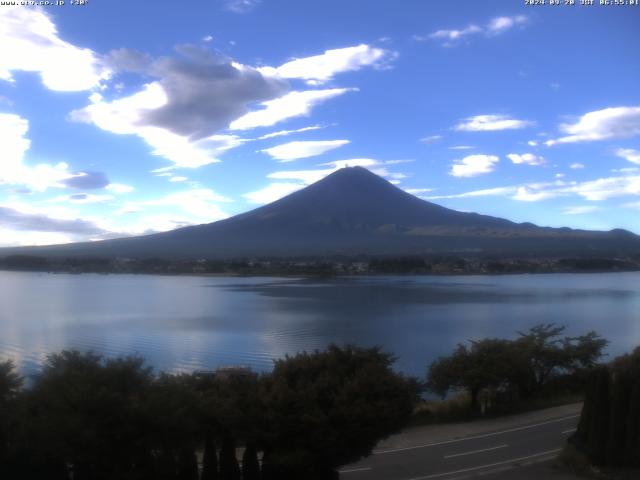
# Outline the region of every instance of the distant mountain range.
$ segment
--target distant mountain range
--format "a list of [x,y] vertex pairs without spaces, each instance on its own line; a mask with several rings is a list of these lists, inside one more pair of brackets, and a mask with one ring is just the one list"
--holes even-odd
[[52,257],[107,257],[187,259],[205,258],[220,259],[247,257],[317,257],[367,255],[431,255],[435,254],[521,256],[607,256],[640,254],[640,237],[626,230],[596,231],[541,227],[528,223],[516,223],[500,218],[452,210],[420,199],[407,193],[362,167],[342,168],[314,184],[267,205],[221,221],[143,236],[93,242],[49,246],[0,249],[0,255],[25,254]]

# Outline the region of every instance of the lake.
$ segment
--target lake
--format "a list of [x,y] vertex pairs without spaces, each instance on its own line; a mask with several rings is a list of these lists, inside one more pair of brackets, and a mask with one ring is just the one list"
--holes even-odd
[[274,359],[303,350],[321,349],[332,342],[368,346],[379,345],[398,356],[396,370],[423,376],[429,361],[449,353],[458,342],[487,337],[512,337],[538,323],[551,322],[567,326],[567,334],[578,335],[594,329],[612,342],[607,350],[612,356],[627,352],[640,343],[640,273],[473,276],[393,276],[316,279],[292,278],[66,274],[0,272],[0,359],[13,358],[24,374],[35,373],[47,354],[66,348],[90,350],[109,356],[140,354],[156,369],[175,372],[243,364],[262,371],[270,369]]

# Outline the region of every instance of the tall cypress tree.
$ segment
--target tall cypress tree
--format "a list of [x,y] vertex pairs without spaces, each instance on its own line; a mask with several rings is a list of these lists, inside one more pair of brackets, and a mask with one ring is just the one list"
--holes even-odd
[[267,449],[263,453],[261,468],[261,476],[262,480],[279,480],[275,474],[271,460],[271,455]]
[[197,461],[196,455],[192,448],[182,447],[180,450],[178,458],[178,480],[199,480]]
[[228,436],[223,439],[220,455],[220,480],[241,480],[241,474],[236,455],[236,450],[235,441],[232,437]]
[[588,454],[592,461],[597,465],[604,465],[606,460],[606,446],[609,428],[610,398],[610,374],[608,368],[602,367],[596,370],[594,380],[593,405],[592,404],[593,412],[590,421],[588,439]]
[[627,426],[624,453],[626,463],[631,466],[640,467],[640,379],[636,379],[633,383],[629,400],[629,410],[627,418]]
[[163,448],[157,461],[157,476],[159,480],[176,480],[177,476],[177,468],[175,456],[173,452],[170,448]]
[[218,467],[218,460],[215,441],[212,433],[208,432],[205,437],[205,445],[203,457],[203,468],[201,478],[201,480],[219,480]]
[[610,389],[611,391],[608,438],[606,444],[606,465],[611,466],[620,466],[625,464],[625,444],[627,437],[626,432],[627,422],[629,411],[629,399],[631,392],[631,382],[626,372],[616,372],[613,376]]
[[257,455],[257,449],[255,443],[251,442],[248,442],[245,449],[243,456],[242,467],[242,476],[243,480],[260,480],[260,467]]

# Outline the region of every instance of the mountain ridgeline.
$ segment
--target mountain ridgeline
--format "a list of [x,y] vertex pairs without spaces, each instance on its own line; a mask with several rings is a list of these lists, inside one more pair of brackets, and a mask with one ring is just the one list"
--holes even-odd
[[346,167],[311,185],[263,207],[221,221],[143,236],[93,242],[49,246],[0,249],[0,256],[23,254],[51,257],[105,257],[192,259],[202,258],[217,259],[260,257],[283,258],[306,257],[432,255],[543,256],[597,256],[640,255],[640,237],[625,230],[595,231],[541,227],[528,223],[516,223],[500,218],[452,210],[420,199],[405,192],[362,167]]

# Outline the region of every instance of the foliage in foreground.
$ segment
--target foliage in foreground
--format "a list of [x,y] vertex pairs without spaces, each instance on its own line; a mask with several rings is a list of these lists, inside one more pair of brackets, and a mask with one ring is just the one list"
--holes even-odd
[[633,353],[619,357],[609,365],[597,368],[591,375],[579,424],[576,432],[569,440],[576,448],[587,456],[590,462],[598,466],[619,467],[640,467],[640,347],[636,347]]
[[[140,357],[108,359],[89,353],[66,351],[50,356],[30,388],[24,389],[11,363],[0,363],[0,478],[75,480],[197,480],[310,479],[337,478],[336,467],[368,454],[378,441],[403,427],[409,419],[419,391],[417,382],[393,372],[391,368],[394,358],[378,349],[330,346],[326,351],[300,354],[277,361],[271,374],[260,376],[254,374],[232,375],[226,378],[203,374],[155,375]],[[236,447],[244,447],[242,470],[237,460]],[[262,473],[258,459],[258,452],[263,452]]]
[[534,327],[513,340],[491,338],[470,342],[470,346],[459,344],[450,356],[442,357],[431,363],[427,375],[428,379],[427,386],[429,390],[443,397],[452,391],[464,391],[468,394],[471,412],[476,412],[490,404],[501,403],[512,404],[518,400],[530,400],[546,390],[579,389],[585,385],[587,373],[603,355],[603,351],[608,342],[593,331],[578,337],[562,337],[565,328],[550,324],[542,324]]

